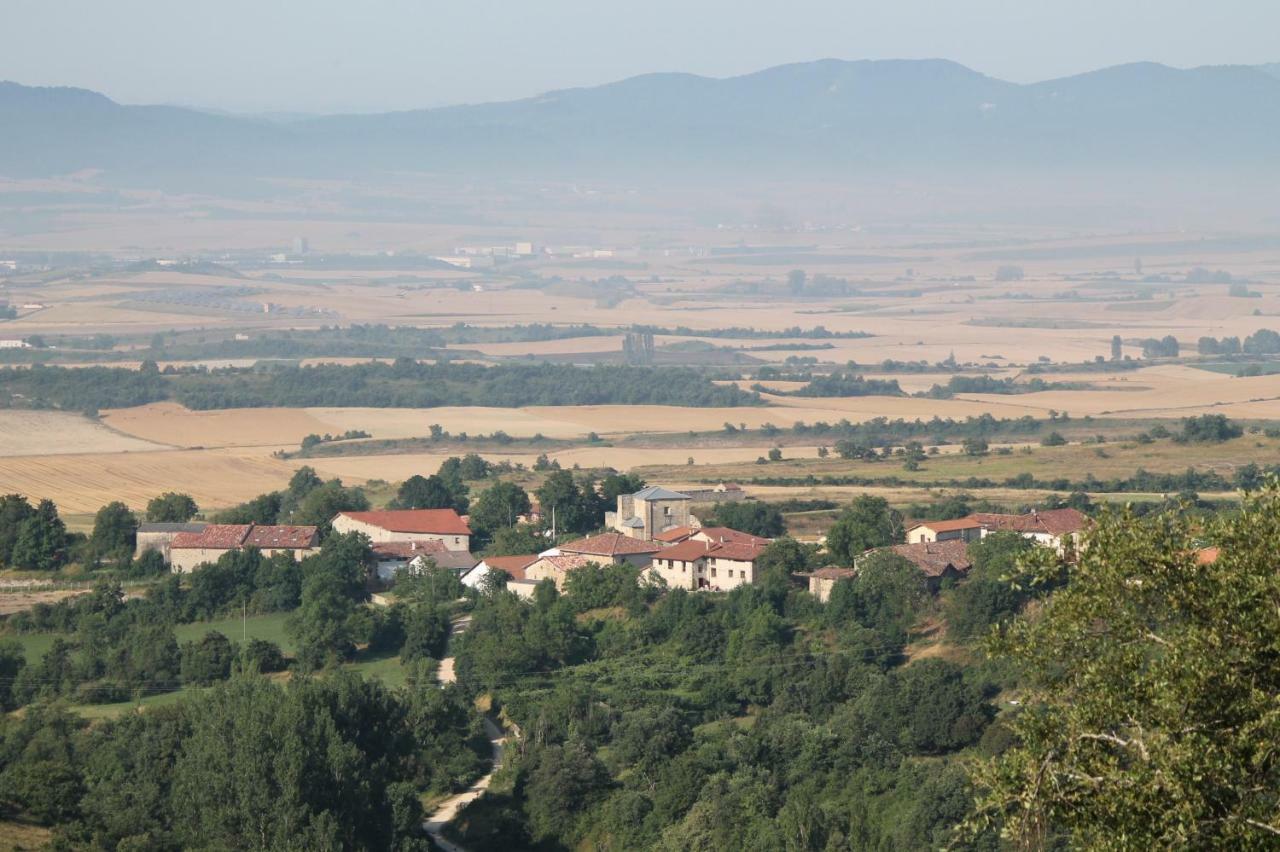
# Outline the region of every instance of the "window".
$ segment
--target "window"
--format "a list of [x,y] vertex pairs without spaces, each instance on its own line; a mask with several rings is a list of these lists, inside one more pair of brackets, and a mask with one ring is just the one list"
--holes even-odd
[[717,572],[715,568],[712,568],[710,573],[711,573],[712,578],[717,576]]

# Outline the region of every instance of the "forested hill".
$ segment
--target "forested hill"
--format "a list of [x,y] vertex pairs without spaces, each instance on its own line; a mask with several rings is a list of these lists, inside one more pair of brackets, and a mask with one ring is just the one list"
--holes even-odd
[[565,365],[530,365],[422,364],[405,358],[390,364],[380,363],[207,370],[158,371],[151,363],[139,370],[100,367],[72,368],[37,366],[27,369],[0,369],[0,408],[48,408],[92,412],[169,400],[197,409],[328,406],[333,407],[421,408],[438,406],[617,405],[659,404],[692,407],[732,407],[764,404],[757,394],[714,382],[695,370],[615,366],[584,368]]

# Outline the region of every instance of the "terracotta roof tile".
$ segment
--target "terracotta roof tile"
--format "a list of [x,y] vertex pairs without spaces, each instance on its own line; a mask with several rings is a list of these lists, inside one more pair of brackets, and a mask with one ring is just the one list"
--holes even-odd
[[711,546],[708,542],[694,539],[690,539],[654,553],[653,558],[657,560],[663,560],[685,562],[693,562],[706,556]]
[[827,566],[816,570],[802,576],[836,580],[851,578],[856,576],[856,571],[851,568],[832,566]]
[[470,535],[471,531],[467,523],[452,509],[413,509],[352,512],[342,512],[338,515],[392,532],[453,535]]
[[514,580],[521,581],[525,580],[525,570],[540,558],[535,554],[523,555],[488,557],[481,561],[490,568],[502,571],[509,575]]
[[919,567],[927,577],[941,577],[949,567],[962,573],[966,572],[973,566],[967,555],[967,543],[957,540],[939,542],[893,545],[887,550],[907,559]]
[[662,544],[629,537],[617,532],[610,532],[581,539],[561,545],[557,548],[563,553],[610,556],[644,554],[657,552],[663,549]]
[[317,528],[312,526],[258,525],[254,524],[242,525],[210,524],[199,532],[184,532],[176,534],[170,546],[175,549],[199,549],[228,550],[243,547],[255,547],[261,549],[305,549],[316,545]]
[[976,519],[977,515],[964,518],[938,521],[924,521],[911,525],[910,530],[924,527],[937,532],[946,532],[979,528],[983,525]]
[[654,540],[669,543],[677,543],[686,540],[699,530],[688,526],[679,526],[659,533],[654,536]]
[[739,531],[726,527],[703,527],[694,534],[716,543],[730,543],[753,544],[765,547],[773,541],[770,539]]
[[376,542],[371,545],[371,550],[375,556],[386,559],[411,559],[423,554],[435,555],[447,551],[443,541],[435,540],[426,540],[424,541],[408,541]]

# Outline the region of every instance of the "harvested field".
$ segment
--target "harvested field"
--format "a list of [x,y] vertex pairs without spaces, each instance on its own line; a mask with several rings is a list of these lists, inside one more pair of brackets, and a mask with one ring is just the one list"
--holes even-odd
[[176,403],[163,402],[127,409],[110,410],[102,413],[103,420],[114,429],[149,441],[163,441],[181,447],[296,446],[306,434],[331,432],[334,427],[313,416],[304,409],[235,409],[204,411],[191,411]]
[[82,453],[118,453],[163,450],[162,439],[155,441],[123,434],[81,415],[73,413],[0,409],[0,457],[73,454]]
[[118,499],[135,509],[143,508],[148,500],[166,491],[189,492],[202,509],[215,509],[232,505],[260,493],[284,487],[293,471],[288,464],[271,458],[209,450],[170,451],[17,457],[0,463],[0,493],[21,493],[33,499],[51,498],[66,512],[94,512],[107,502]]

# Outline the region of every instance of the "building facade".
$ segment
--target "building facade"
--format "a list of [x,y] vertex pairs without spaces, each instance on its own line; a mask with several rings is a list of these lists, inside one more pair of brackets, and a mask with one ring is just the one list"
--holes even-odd
[[170,569],[176,573],[190,573],[202,565],[214,562],[227,552],[252,548],[259,550],[265,557],[286,552],[297,561],[319,549],[319,538],[317,528],[313,526],[260,525],[256,524],[242,525],[210,524],[198,532],[179,532],[170,543]]
[[332,528],[339,533],[359,532],[367,536],[372,543],[440,541],[450,551],[469,551],[471,531],[466,521],[452,509],[414,509],[353,512],[341,512],[332,519]]
[[660,533],[675,528],[696,525],[696,519],[690,513],[691,498],[687,495],[657,486],[651,486],[634,493],[618,496],[616,511],[606,513],[605,524],[609,529],[629,537],[647,541],[655,539]]

